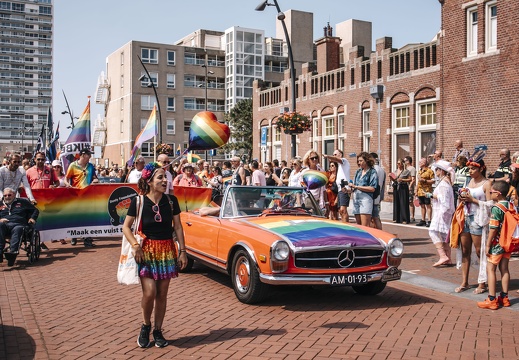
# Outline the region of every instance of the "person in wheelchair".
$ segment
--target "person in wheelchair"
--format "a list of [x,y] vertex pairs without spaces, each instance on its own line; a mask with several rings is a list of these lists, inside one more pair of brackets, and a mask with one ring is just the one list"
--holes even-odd
[[8,187],[4,189],[4,196],[2,201],[0,204],[0,262],[3,261],[3,252],[5,245],[5,239],[10,236],[11,239],[8,253],[12,255],[8,259],[8,266],[13,266],[20,247],[20,241],[25,227],[30,224],[35,224],[39,214],[39,210],[27,199],[15,197],[16,191]]

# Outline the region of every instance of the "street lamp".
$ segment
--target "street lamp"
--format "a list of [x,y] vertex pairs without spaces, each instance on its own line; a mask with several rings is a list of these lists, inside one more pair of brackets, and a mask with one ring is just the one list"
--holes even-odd
[[378,117],[378,147],[377,154],[380,162],[381,158],[381,107],[380,105],[383,98],[385,88],[384,85],[376,85],[370,87],[370,95],[375,99],[376,99],[378,107],[377,111]]
[[[152,87],[152,88],[154,92],[157,104],[158,114],[157,122],[158,126],[158,143],[162,145],[162,132],[161,113],[160,104],[156,88],[152,79],[140,56],[137,56],[140,62],[146,73],[149,83],[148,81],[147,87]],[[145,76],[144,75],[139,78],[139,82],[140,81],[144,80]]]
[[[293,57],[292,49],[289,36],[285,22],[285,14],[281,11],[279,6],[277,0],[273,0],[274,4],[269,3],[268,0],[264,0],[254,9],[257,11],[262,11],[268,6],[275,6],[278,13],[277,19],[281,21],[282,26],[284,33],[287,46],[289,62],[290,73],[291,87],[291,111],[294,112],[296,111],[296,95],[295,90],[296,74]],[[296,134],[291,134],[291,154],[292,158],[296,158]]]
[[75,125],[74,122],[74,118],[78,119],[78,117],[73,117],[73,114],[71,112],[64,110],[66,111],[62,111],[61,114],[69,114],[71,121],[71,127],[67,127],[67,128],[71,128],[73,129]]
[[207,78],[208,74],[214,74],[214,72],[209,70],[208,71],[207,61],[205,62],[207,63],[201,66],[205,69],[205,79],[204,83],[205,87],[205,109],[207,112],[208,108],[208,80]]

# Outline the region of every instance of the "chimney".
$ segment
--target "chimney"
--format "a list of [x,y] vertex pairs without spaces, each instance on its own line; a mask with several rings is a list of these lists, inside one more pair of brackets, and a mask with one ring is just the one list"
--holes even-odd
[[317,72],[322,73],[336,69],[340,67],[340,45],[341,41],[340,38],[333,36],[333,29],[328,23],[326,27],[323,28],[324,33],[324,37],[316,41],[317,55]]

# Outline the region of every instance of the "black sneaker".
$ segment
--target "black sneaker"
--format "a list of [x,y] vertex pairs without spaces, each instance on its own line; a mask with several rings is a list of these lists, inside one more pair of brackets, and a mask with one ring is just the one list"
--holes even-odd
[[142,348],[146,348],[149,347],[150,343],[149,338],[151,328],[151,324],[149,325],[144,325],[144,323],[141,327],[140,334],[137,341],[138,346]]
[[153,330],[153,337],[155,342],[155,346],[159,348],[161,348],[165,347],[169,345],[168,341],[164,338],[161,330]]
[[426,222],[426,225],[424,226],[429,227],[430,225],[430,221]]
[[0,263],[4,262],[3,261],[3,254],[4,253],[0,252]]
[[426,226],[426,222],[422,220],[415,225],[417,226]]
[[71,245],[76,245],[77,243],[77,238],[72,238],[71,241]]
[[87,247],[94,247],[97,245],[93,244],[93,239],[91,238],[85,238],[84,241],[84,246]]

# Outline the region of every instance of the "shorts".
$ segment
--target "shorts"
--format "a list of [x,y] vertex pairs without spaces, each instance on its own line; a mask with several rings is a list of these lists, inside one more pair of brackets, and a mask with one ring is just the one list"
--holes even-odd
[[421,205],[430,205],[431,203],[431,199],[424,196],[418,196],[420,206]]
[[344,206],[349,207],[350,203],[350,194],[346,193],[342,192],[344,191],[339,191],[338,194],[338,205],[339,207]]
[[503,258],[508,259],[510,259],[511,255],[511,253],[508,253],[504,252],[506,253],[496,254],[498,255],[490,254],[487,257],[487,262],[497,266],[500,263]]
[[176,248],[173,243],[173,240],[157,240],[143,239],[142,249],[144,254],[144,261],[138,265],[139,276],[149,278],[156,280],[163,280],[178,277],[177,254]]
[[465,233],[469,233],[472,235],[480,236],[482,235],[483,227],[482,227],[478,225],[477,224],[474,219],[474,215],[466,215],[465,218],[465,223],[464,228],[462,232]]
[[380,214],[381,206],[380,204],[374,204],[373,207],[372,214],[372,218],[380,218]]
[[373,211],[373,199],[371,195],[360,190],[356,190],[354,194],[353,209],[353,214],[356,215],[363,214],[367,214],[371,215]]

